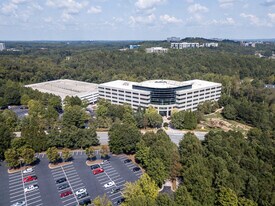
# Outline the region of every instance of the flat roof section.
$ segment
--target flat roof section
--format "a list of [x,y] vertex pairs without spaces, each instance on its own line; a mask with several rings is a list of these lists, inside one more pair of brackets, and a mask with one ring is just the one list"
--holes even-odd
[[98,84],[91,83],[66,79],[59,79],[61,80],[56,80],[45,82],[33,84],[25,85],[25,87],[29,87],[35,90],[36,89],[41,92],[54,94],[55,95],[60,96],[62,100],[67,96],[82,96],[86,94],[90,94],[96,92],[98,92]]
[[139,86],[154,88],[175,88],[177,87],[190,85],[185,82],[181,82],[172,80],[147,80],[149,81],[145,81],[137,84]]

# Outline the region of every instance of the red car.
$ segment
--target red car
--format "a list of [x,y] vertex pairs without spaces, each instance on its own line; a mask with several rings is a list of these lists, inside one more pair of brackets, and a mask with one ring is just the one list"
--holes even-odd
[[71,192],[73,191],[69,190],[67,191],[66,191],[60,194],[61,199],[63,197],[65,197],[69,195],[73,193]]
[[98,169],[94,169],[93,172],[94,175],[104,172],[104,169],[100,168],[96,168]]
[[23,181],[24,183],[32,181],[37,179],[37,176],[28,176],[24,178]]

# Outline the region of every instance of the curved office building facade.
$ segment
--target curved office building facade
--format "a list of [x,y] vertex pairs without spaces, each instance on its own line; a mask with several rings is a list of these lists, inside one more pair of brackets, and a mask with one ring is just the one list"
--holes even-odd
[[138,83],[139,82],[132,82],[120,80],[109,82],[101,84],[98,87],[99,98],[102,98],[108,100],[113,104],[129,104],[132,108],[136,109],[139,107],[147,108],[151,106],[155,107],[161,115],[166,116],[170,116],[173,109],[184,110],[191,110],[193,111],[197,109],[198,104],[207,100],[211,100],[216,101],[220,98],[222,85],[218,83],[200,80],[193,80],[181,82],[177,81],[167,80],[151,80]]

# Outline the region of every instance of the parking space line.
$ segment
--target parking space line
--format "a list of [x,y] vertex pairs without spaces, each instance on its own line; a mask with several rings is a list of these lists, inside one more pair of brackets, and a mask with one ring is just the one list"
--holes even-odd
[[24,196],[25,200],[25,204],[28,205],[27,202],[26,194],[24,190],[25,189],[25,185],[23,179],[23,172],[21,169],[21,177],[23,189]]
[[10,199],[19,197],[23,196],[22,192],[21,190],[21,194],[17,195],[12,195],[10,198]]
[[[32,205],[35,204],[35,206],[39,206],[35,203],[42,202],[41,198],[40,200],[35,201],[30,203],[28,203],[28,205]],[[39,204],[42,205],[42,204],[43,203]]]
[[22,190],[18,190],[18,191],[10,193],[10,195],[12,195],[13,197],[13,195],[18,193],[22,193]]
[[[23,201],[24,199],[24,197],[20,198],[14,199],[10,201],[12,203],[20,201]],[[23,195],[23,194],[22,193],[22,195]]]
[[[72,183],[73,187],[77,187],[81,185],[84,185],[81,181],[80,183],[73,185]],[[84,186],[80,186],[82,187]]]
[[[63,203],[71,200],[75,198],[72,196],[69,196],[61,198],[66,200],[62,200]],[[68,197],[69,197],[69,199],[64,199]]]
[[[62,169],[66,178],[69,185],[72,191],[73,191],[72,187],[68,178],[63,167],[61,166]],[[76,197],[74,192],[72,192],[74,197],[75,197],[76,202],[78,203],[77,197]]]
[[124,180],[118,182],[115,184],[119,184],[123,182],[127,182]]
[[[40,202],[41,200],[41,196],[40,195],[33,198],[28,199],[28,201],[33,200],[40,198]],[[28,204],[29,204],[29,203],[28,202]]]
[[[18,185],[16,188],[10,189],[9,190],[10,192],[14,191],[19,190]],[[20,189],[21,191],[21,188]]]

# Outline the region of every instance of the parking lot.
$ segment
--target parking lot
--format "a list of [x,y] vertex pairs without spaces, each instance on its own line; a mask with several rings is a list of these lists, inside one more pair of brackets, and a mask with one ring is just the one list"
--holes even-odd
[[[39,164],[36,165],[33,172],[28,174],[23,174],[22,172],[18,172],[11,174],[7,174],[7,169],[3,163],[0,167],[0,179],[2,187],[0,187],[0,205],[11,205],[19,201],[25,201],[26,205],[35,206],[45,205],[66,206],[77,205],[82,198],[78,199],[74,193],[78,190],[84,188],[87,190],[88,196],[82,199],[90,198],[92,200],[98,196],[107,195],[114,205],[122,198],[121,191],[117,191],[112,194],[112,189],[118,188],[123,189],[125,182],[132,182],[137,180],[141,176],[141,171],[133,172],[132,168],[136,167],[132,162],[124,163],[125,156],[111,156],[110,161],[101,165],[105,172],[94,175],[90,167],[86,165],[86,154],[82,151],[75,151],[73,154],[73,160],[72,164],[61,166],[54,169],[48,169],[48,160],[45,154],[37,154],[37,156],[40,160]],[[70,186],[62,190],[58,189],[59,184],[56,184],[56,180],[64,177],[68,180],[66,182]],[[25,194],[24,192],[24,188],[31,184],[35,184],[39,185],[39,189]],[[23,178],[27,176],[31,176],[36,175],[38,179],[27,183],[23,183]],[[65,197],[60,198],[60,194],[69,190],[73,192]],[[105,188],[104,185],[110,182],[114,182],[113,186]]]
[[32,176],[35,175],[35,169],[34,171],[27,174],[23,174],[23,172],[18,172],[11,174],[9,174],[9,192],[10,200],[11,204],[13,204],[20,201],[24,201],[28,204],[27,205],[39,206],[43,205],[40,192],[38,188],[37,190],[25,193],[24,190],[24,188],[34,184],[38,184],[37,180],[33,180],[29,182],[24,183],[23,180],[25,178],[28,176]]

